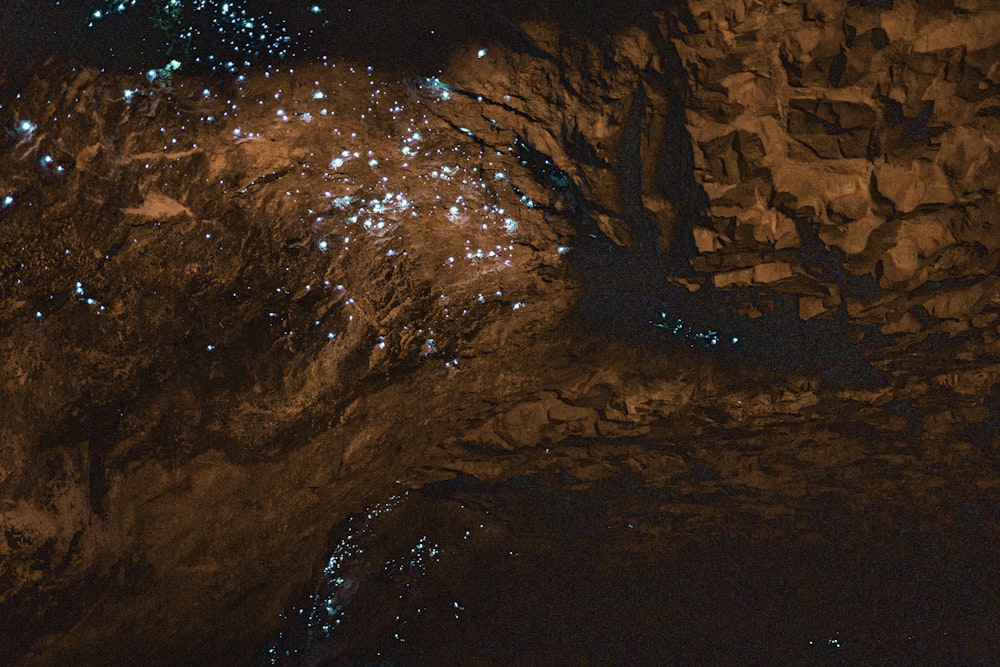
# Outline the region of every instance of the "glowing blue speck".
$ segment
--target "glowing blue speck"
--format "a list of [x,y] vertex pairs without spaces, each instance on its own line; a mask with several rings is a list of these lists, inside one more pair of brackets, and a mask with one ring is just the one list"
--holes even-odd
[[6,195],[3,199],[3,207],[7,207],[11,205],[14,201],[14,197],[10,195]]
[[477,53],[477,58],[481,58],[485,57],[487,53],[487,49],[480,49]]

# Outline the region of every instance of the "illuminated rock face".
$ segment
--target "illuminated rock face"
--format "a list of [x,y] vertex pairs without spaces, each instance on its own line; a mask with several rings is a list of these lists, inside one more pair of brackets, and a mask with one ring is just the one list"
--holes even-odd
[[[698,236],[713,241],[696,264],[708,271],[721,264],[740,269],[772,258],[791,261],[794,272],[822,292],[823,301],[806,310],[810,317],[829,316],[846,307],[852,315],[881,301],[866,322],[897,319],[921,302],[906,297],[906,290],[945,283],[960,276],[967,284],[989,283],[998,263],[996,222],[988,212],[997,209],[997,83],[994,63],[1000,17],[994,9],[973,2],[949,13],[922,3],[764,3],[734,12],[718,2],[691,3],[693,30],[676,41],[687,70],[692,73],[692,99],[686,116],[696,148],[696,177],[712,199],[710,226]],[[795,250],[798,243],[775,239],[774,217],[796,220],[815,241],[819,254]],[[952,334],[980,312],[971,303],[966,313],[940,321],[938,330]],[[749,278],[752,284],[773,284],[779,273]],[[850,289],[832,270],[870,287]],[[776,290],[802,294],[795,282]]]
[[[739,591],[761,571],[741,550],[778,559],[770,540],[790,539],[802,590],[821,578],[852,579],[852,567],[812,567],[816,549],[859,558],[873,567],[913,544],[975,562],[1000,519],[995,502],[998,300],[996,119],[995,10],[968,1],[950,13],[903,3],[719,3],[709,0],[666,14],[623,3],[615,14],[582,5],[566,14],[510,2],[474,16],[434,5],[404,21],[396,10],[291,3],[284,18],[255,11],[253,3],[199,3],[193,19],[233,40],[193,48],[179,69],[143,40],[118,37],[140,14],[77,17],[98,40],[3,83],[0,173],[2,380],[0,434],[0,610],[0,659],[28,664],[322,664],[381,658],[424,661],[649,662],[670,653],[693,661],[883,660],[934,662],[935,650],[978,661],[990,647],[954,644],[959,636],[993,637],[986,580],[944,579],[967,592],[944,623],[981,623],[946,637],[900,610],[864,632],[840,636],[856,615],[847,592],[827,618],[811,598],[792,595],[809,624],[782,617],[787,591],[766,590],[763,616],[703,593],[692,571]],[[759,617],[785,624],[781,641],[741,654],[741,638],[688,641]],[[709,599],[731,606],[698,616],[722,619],[714,629],[688,613]],[[924,594],[897,583],[868,607]],[[689,600],[631,632],[634,609],[659,610]],[[941,574],[916,559],[900,567],[920,580]],[[272,39],[270,63],[250,36]],[[923,654],[904,639],[925,632]],[[540,623],[560,639],[531,638]],[[505,617],[490,599],[519,610]]]

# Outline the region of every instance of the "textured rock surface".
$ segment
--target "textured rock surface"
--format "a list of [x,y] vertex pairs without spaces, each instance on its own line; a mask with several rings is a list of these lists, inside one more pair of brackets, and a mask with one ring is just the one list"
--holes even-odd
[[[702,254],[695,266],[701,272],[727,272],[714,285],[774,283],[778,274],[745,270],[779,255],[796,267],[791,273],[811,276],[826,298],[819,304],[793,282],[783,290],[808,301],[802,312],[809,317],[832,317],[845,309],[896,320],[920,301],[908,295],[916,288],[951,290],[957,282],[979,281],[996,270],[998,229],[993,211],[997,210],[997,88],[995,65],[1000,14],[983,4],[944,9],[932,3],[800,2],[725,3],[691,2],[691,16],[676,43],[692,82],[687,118],[695,144],[696,178],[711,198],[711,227],[695,232]],[[967,320],[977,313],[969,311],[949,319]],[[787,221],[781,233],[775,221]]]
[[[652,661],[670,651],[692,662],[987,662],[997,657],[997,601],[984,592],[996,567],[1000,296],[999,202],[1000,14],[987,3],[695,0],[663,11],[625,2],[618,10],[501,3],[474,15],[434,3],[404,20],[382,7],[362,16],[342,8],[292,7],[306,55],[213,73],[190,68],[146,74],[153,43],[112,41],[113,58],[84,47],[41,63],[20,37],[27,73],[5,64],[0,153],[0,368],[0,619],[0,661],[22,664],[329,664],[380,657],[447,663],[474,645],[479,662]],[[558,568],[558,585],[598,591],[557,608],[494,590],[529,619],[531,607],[562,642],[531,644],[530,624],[491,611],[487,584],[452,596],[457,582],[482,582],[484,569],[539,592]],[[858,567],[865,610],[846,592],[799,597],[827,576],[850,581]],[[647,644],[600,626],[644,608]],[[890,568],[944,582],[934,593],[894,580],[868,598]],[[741,598],[699,615],[707,580]],[[740,600],[753,576],[764,619],[789,626],[774,634]],[[787,541],[795,591],[773,589]],[[906,615],[929,595],[948,612],[933,620]],[[474,618],[448,641],[434,644],[445,618]],[[815,653],[813,642],[831,643],[842,629],[849,653]],[[783,638],[749,645],[730,624]],[[782,617],[785,599],[799,600],[809,624]],[[663,571],[684,582],[676,592],[650,573]],[[829,552],[857,564],[826,567]]]

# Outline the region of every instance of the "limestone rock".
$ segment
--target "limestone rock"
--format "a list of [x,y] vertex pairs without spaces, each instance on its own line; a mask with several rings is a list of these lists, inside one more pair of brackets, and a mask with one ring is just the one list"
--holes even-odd
[[886,220],[871,213],[868,213],[860,218],[840,225],[824,227],[817,233],[828,246],[839,249],[848,255],[859,255],[865,251],[873,231],[881,227]]
[[906,283],[918,284],[927,279],[928,271],[925,260],[955,242],[949,218],[933,214],[928,214],[903,220],[895,232],[895,243],[882,255],[883,273],[880,282],[886,287]]
[[[799,247],[795,236],[781,242],[760,211],[774,210],[821,239],[826,258],[804,251],[803,266],[815,273],[815,262],[854,274],[875,276],[881,289],[903,289],[969,272],[980,275],[994,268],[993,231],[982,207],[997,207],[998,159],[994,108],[999,109],[993,79],[1000,71],[987,55],[995,45],[991,30],[999,15],[991,5],[971,0],[956,11],[902,0],[892,3],[812,2],[759,3],[730,13],[716,2],[693,3],[692,14],[701,31],[682,31],[675,43],[694,80],[688,122],[695,151],[695,173],[709,200],[713,231],[696,230],[696,243],[701,256],[692,263],[697,272],[709,273],[717,289],[733,289],[773,283],[770,277],[755,276],[748,264],[774,262],[771,251]],[[824,311],[820,300],[800,293],[799,314],[808,319]],[[793,283],[778,280],[784,290]]]
[[724,244],[719,233],[701,226],[696,226],[693,231],[694,239],[697,250],[702,253],[708,253],[716,251],[722,248]]
[[932,20],[919,29],[913,41],[916,52],[928,52],[960,47],[973,51],[984,49],[1000,44],[1000,11],[987,9],[985,7],[973,14],[959,18],[951,17],[943,17]]
[[985,308],[998,303],[998,294],[1000,294],[1000,279],[995,276],[990,276],[982,280],[967,286],[946,287],[935,292],[928,298],[922,301],[922,305],[934,317],[945,319],[970,319],[977,315]]
[[962,196],[985,191],[996,191],[1000,183],[1000,146],[996,138],[998,128],[997,124],[980,121],[973,125],[954,128],[943,134],[939,140],[941,147],[938,162],[947,173],[955,174],[954,186]]
[[744,286],[773,283],[793,277],[796,273],[793,267],[788,262],[766,262],[748,268],[716,273],[714,277],[715,287],[720,288],[735,286]]
[[926,160],[918,160],[908,166],[885,163],[876,165],[875,176],[878,191],[893,203],[896,210],[901,213],[909,213],[922,206],[936,204],[940,205],[952,203],[955,199],[949,180],[942,169],[934,163]]
[[911,314],[908,312],[904,312],[896,318],[888,320],[880,326],[880,330],[883,334],[890,335],[908,333],[917,333],[923,330],[924,325]]

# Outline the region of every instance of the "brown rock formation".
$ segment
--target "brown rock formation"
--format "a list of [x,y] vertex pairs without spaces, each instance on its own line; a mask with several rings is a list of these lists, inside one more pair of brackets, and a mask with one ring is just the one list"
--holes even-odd
[[[380,659],[430,663],[988,663],[997,656],[996,545],[1000,303],[1000,156],[1000,13],[984,0],[925,3],[902,0],[696,0],[678,5],[498,2],[473,13],[455,3],[346,5],[291,3],[269,15],[252,2],[188,9],[193,33],[160,49],[164,21],[151,33],[140,10],[78,15],[3,43],[0,108],[0,307],[0,662],[18,664],[351,664]],[[4,27],[36,21],[19,0],[0,7]]]

